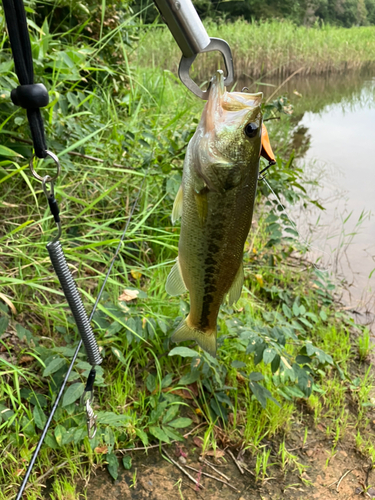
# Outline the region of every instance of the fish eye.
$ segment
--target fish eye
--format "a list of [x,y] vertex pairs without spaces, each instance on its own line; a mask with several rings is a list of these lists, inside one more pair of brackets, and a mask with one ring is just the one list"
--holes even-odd
[[248,137],[253,138],[257,135],[258,130],[258,126],[256,123],[252,122],[251,122],[247,124],[244,129],[245,133]]

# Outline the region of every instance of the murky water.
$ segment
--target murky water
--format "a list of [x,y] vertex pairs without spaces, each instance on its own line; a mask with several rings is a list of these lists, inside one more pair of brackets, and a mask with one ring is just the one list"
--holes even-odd
[[[322,211],[316,208],[306,210],[301,207],[292,210],[292,216],[296,220],[300,233],[312,243],[310,257],[321,262],[323,266],[335,274],[345,287],[343,299],[347,305],[363,313],[359,321],[367,321],[366,311],[375,314],[375,73],[371,75],[351,74],[309,78],[293,78],[277,93],[286,92],[295,107],[294,119],[295,127],[294,134],[295,143],[305,145],[299,163],[304,165],[306,182],[305,186],[313,199],[319,200],[326,210]],[[268,96],[276,87],[260,87]],[[309,182],[318,180],[319,187]]]

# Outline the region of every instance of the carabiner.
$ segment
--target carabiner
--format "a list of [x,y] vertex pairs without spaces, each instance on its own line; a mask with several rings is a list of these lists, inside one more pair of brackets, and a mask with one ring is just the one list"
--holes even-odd
[[[54,197],[54,182],[53,178],[48,175],[46,175],[46,176],[42,178],[42,188],[47,200],[51,197]],[[50,191],[48,194],[47,187],[47,183],[50,183]]]
[[97,431],[97,425],[96,421],[97,419],[97,415],[95,415],[91,405],[93,401],[94,388],[95,377],[96,373],[95,366],[93,366],[89,374],[86,385],[85,389],[81,397],[81,404],[85,405],[87,420],[87,426],[88,436],[91,440],[95,435]]

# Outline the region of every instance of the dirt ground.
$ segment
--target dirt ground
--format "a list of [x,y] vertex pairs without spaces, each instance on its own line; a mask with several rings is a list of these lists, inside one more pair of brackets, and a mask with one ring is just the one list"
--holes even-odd
[[[132,466],[130,470],[125,470],[120,466],[119,478],[114,482],[104,468],[93,470],[87,484],[80,482],[79,491],[86,494],[88,500],[200,500],[323,500],[375,498],[375,467],[357,450],[354,423],[332,453],[333,445],[332,440],[327,438],[326,426],[324,422],[315,425],[311,414],[306,410],[306,406],[300,406],[300,416],[294,423],[285,442],[286,449],[297,457],[297,461],[307,468],[301,473],[293,464],[281,470],[279,452],[280,440],[263,441],[264,449],[270,450],[269,464],[275,464],[267,468],[267,477],[256,481],[255,474],[256,457],[251,455],[250,450],[243,453],[234,447],[219,450],[218,457],[207,455],[203,458],[215,467],[216,471],[201,461],[202,457],[198,441],[190,436],[183,445],[177,444],[162,447],[172,460],[183,467],[202,487],[199,487],[180,470],[177,465],[169,462],[162,456],[158,448],[149,450],[147,455],[142,451],[129,452],[132,458]],[[367,414],[370,424],[370,435],[374,435],[375,427],[375,408]],[[306,425],[308,429],[308,437],[304,446],[303,442]],[[229,484],[225,484],[213,478],[205,476],[205,472]],[[369,363],[375,365],[375,353]],[[193,467],[196,471],[186,468]]]
[[[263,441],[264,449],[270,450],[269,464],[275,464],[267,467],[267,478],[255,480],[256,457],[251,455],[250,449],[244,453],[233,447],[219,450],[217,459],[212,455],[202,456],[198,441],[190,436],[183,444],[172,444],[163,448],[174,462],[182,466],[201,487],[197,486],[178,466],[167,461],[156,447],[146,454],[142,451],[129,452],[132,458],[132,466],[130,470],[125,470],[120,466],[118,479],[114,482],[105,468],[94,469],[87,484],[80,482],[79,491],[86,494],[88,500],[220,500],[346,500],[366,498],[375,498],[375,466],[357,450],[355,437],[356,431],[353,424],[332,454],[333,442],[328,438],[324,421],[316,425],[305,406],[301,406],[299,419],[294,422],[285,442],[286,448],[306,468],[301,474],[295,466],[291,465],[282,470],[280,464],[279,450],[280,440]],[[375,408],[367,414],[370,424],[370,435],[374,435],[375,427]],[[216,471],[201,461],[202,457],[215,467]],[[308,438],[303,445],[305,429],[308,426]],[[370,364],[375,367],[375,352],[371,357]],[[205,472],[218,479],[205,476]],[[186,468],[193,467],[196,471]]]
[[[304,447],[298,432],[294,433],[295,439],[287,442],[287,449],[297,456],[299,462],[307,466],[306,471],[300,477],[298,471],[288,470],[284,473],[279,466],[274,465],[268,469],[269,477],[257,482],[254,477],[255,459],[247,451],[240,459],[240,465],[246,468],[242,474],[228,451],[220,459],[210,456],[205,457],[214,467],[229,479],[226,479],[210,467],[199,462],[200,450],[191,442],[182,447],[174,445],[165,448],[169,456],[176,462],[183,466],[203,488],[198,488],[176,465],[169,463],[161,457],[158,449],[150,450],[147,456],[142,452],[132,452],[133,463],[129,471],[122,470],[117,480],[113,482],[106,470],[98,469],[93,473],[87,486],[81,483],[80,491],[86,490],[88,500],[125,500],[129,499],[170,500],[193,500],[197,499],[212,500],[220,499],[231,500],[318,500],[375,498],[375,471],[366,459],[356,451],[354,436],[350,436],[331,456],[332,443],[327,439],[324,425],[318,425],[314,434],[310,435]],[[267,448],[271,448],[270,464],[276,459],[276,443],[264,442]],[[229,483],[231,487],[216,480],[203,475],[203,471]],[[232,453],[236,459],[240,453],[232,447]],[[186,468],[186,465],[196,468],[198,472]]]

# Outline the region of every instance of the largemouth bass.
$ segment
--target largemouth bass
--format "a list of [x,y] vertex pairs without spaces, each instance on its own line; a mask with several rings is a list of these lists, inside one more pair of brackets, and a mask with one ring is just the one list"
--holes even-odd
[[172,215],[172,223],[181,217],[181,227],[178,258],[167,279],[166,290],[170,295],[179,295],[188,290],[190,294],[190,314],[182,321],[173,334],[171,339],[174,343],[193,339],[212,356],[216,355],[217,318],[220,306],[227,295],[229,304],[235,303],[240,297],[244,278],[242,261],[244,246],[251,224],[258,177],[260,154],[270,160],[274,160],[266,129],[262,123],[261,105],[262,93],[226,92],[224,85],[223,73],[219,70],[212,79],[209,96],[197,129],[188,146],[183,168],[182,183],[175,200]]

